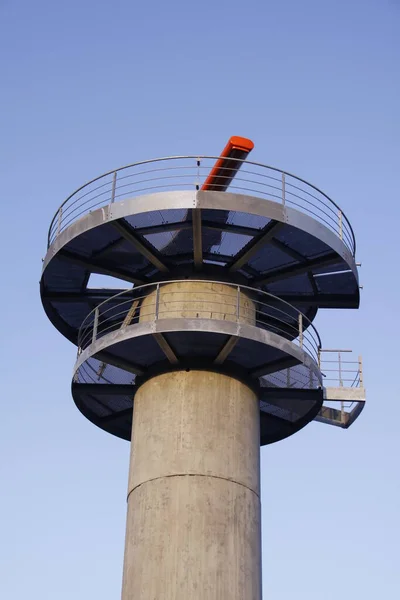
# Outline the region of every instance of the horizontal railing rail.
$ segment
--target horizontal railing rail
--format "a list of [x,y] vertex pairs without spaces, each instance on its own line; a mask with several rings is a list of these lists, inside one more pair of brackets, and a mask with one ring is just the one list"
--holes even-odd
[[[352,360],[351,354],[352,350],[332,349],[321,348],[319,352],[319,358],[318,362],[323,379],[324,386],[327,391],[327,396],[316,420],[341,427],[347,428],[356,420],[363,409],[365,404],[365,394],[364,387],[362,358],[360,355],[357,360]],[[348,393],[349,400],[344,399]],[[352,389],[356,393],[351,393]]]
[[360,355],[357,360],[352,360],[348,355],[352,353],[352,350],[346,350],[329,349],[319,348],[318,364],[323,375],[325,384],[334,387],[363,387],[363,379],[362,358]]
[[[62,203],[51,222],[48,234],[48,248],[61,232],[81,217],[96,209],[127,198],[149,193],[176,190],[200,190],[218,156],[193,156],[166,157],[135,163],[106,173],[92,180],[79,188]],[[273,167],[254,162],[226,158],[233,161],[232,169],[224,168],[225,175],[220,176],[221,183],[212,186],[216,190],[248,194],[274,201],[284,206],[291,206],[311,216],[335,233],[355,257],[356,244],[353,230],[349,221],[339,206],[323,192],[313,185],[290,173]],[[231,181],[231,171],[236,174],[227,188],[222,180]],[[242,162],[240,170],[236,167],[238,162]]]
[[[237,323],[252,325],[272,332],[295,343],[307,353],[317,365],[321,343],[320,337],[315,327],[306,315],[290,304],[274,295],[247,286],[203,280],[176,280],[147,284],[122,291],[101,303],[86,316],[79,330],[78,339],[78,355],[101,337],[116,330],[140,323],[171,318],[197,318],[232,321]],[[195,285],[201,283],[201,289]],[[182,284],[174,286],[170,284]]]

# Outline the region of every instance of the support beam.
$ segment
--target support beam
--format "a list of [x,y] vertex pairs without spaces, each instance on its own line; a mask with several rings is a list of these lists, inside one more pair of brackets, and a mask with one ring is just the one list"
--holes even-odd
[[342,412],[341,410],[326,406],[323,406],[314,420],[323,423],[336,426],[343,428],[346,427],[346,422],[348,419],[348,414]]
[[273,362],[266,363],[266,364],[255,368],[249,371],[249,375],[254,378],[257,378],[264,375],[272,374],[299,364],[299,360],[293,357],[287,357]]
[[319,292],[318,288],[315,281],[314,277],[311,271],[307,273],[307,275],[314,294],[316,295],[314,296],[318,296]]
[[84,293],[86,289],[90,279],[91,274],[88,270],[87,272],[86,270],[85,275],[81,283],[80,290],[81,293]]
[[116,395],[133,396],[137,388],[134,384],[116,384],[76,383],[72,383],[72,389],[74,393],[83,394],[94,394],[97,396],[111,396]]
[[[229,263],[232,259],[232,257],[227,255],[215,254],[208,252],[203,252],[203,265],[205,260],[213,261],[223,263]],[[193,259],[193,253],[186,253],[182,254],[178,254],[177,258],[180,264],[184,263],[189,262]]]
[[283,227],[283,223],[276,221],[271,221],[259,234],[257,238],[254,239],[245,246],[234,258],[227,266],[228,270],[232,272],[239,270],[253,256],[259,251],[259,249],[269,242],[278,231]]
[[194,264],[196,269],[201,269],[203,263],[202,246],[202,224],[201,209],[192,209],[193,238],[193,244]]
[[95,403],[95,404],[103,409],[109,410],[109,408],[101,401],[96,397],[92,396],[94,395],[89,394],[88,397],[91,403]]
[[104,362],[101,362],[97,371],[96,374],[98,381],[100,381],[107,366],[108,365]]
[[293,426],[293,423],[284,418],[279,416],[275,414],[264,411],[260,411],[260,430],[263,425],[265,426],[266,425],[261,422],[264,420],[272,421],[276,423],[280,426],[283,424],[285,424],[289,426]]
[[[321,308],[356,308],[358,307],[353,296],[346,294],[318,294],[314,295],[308,294],[280,294],[279,299],[287,302],[290,304],[298,306],[315,306]],[[271,299],[269,301],[273,306],[273,300]],[[276,303],[280,306],[280,301]]]
[[[109,300],[114,296],[125,291],[124,298],[129,299],[131,295],[128,288],[127,290],[121,289],[93,289],[89,288],[84,292],[57,292],[47,291],[42,295],[45,299],[51,302],[64,303],[77,303],[92,302],[96,305],[105,300]],[[116,298],[115,302],[120,302],[120,298]],[[132,290],[132,299],[134,298]]]
[[299,262],[303,262],[308,261],[306,257],[295,250],[291,248],[279,240],[275,239],[277,238],[273,238],[270,240],[270,244],[295,260]]
[[175,364],[173,365],[179,364],[179,360],[178,358],[162,333],[154,333],[153,336],[157,342],[167,358],[171,364]]
[[[260,233],[260,229],[242,226],[226,223],[221,223],[202,219],[202,228],[211,230],[220,231],[253,237]],[[137,235],[148,235],[167,232],[188,230],[192,229],[193,225],[191,220],[182,221],[173,223],[164,223],[159,225],[136,228],[135,231]]]
[[139,279],[132,275],[112,265],[103,264],[99,264],[96,262],[69,251],[65,250],[60,250],[56,256],[61,260],[67,261],[82,267],[84,269],[92,272],[106,275],[127,281],[134,284],[140,285],[144,283],[144,281]]
[[203,229],[207,229],[219,231],[252,237],[258,236],[261,230],[260,229],[242,226],[226,223],[220,223],[206,220],[202,219],[202,225]]
[[99,425],[102,426],[121,419],[125,419],[133,416],[133,407],[129,407],[129,408],[106,416],[99,419]]
[[170,232],[188,230],[192,229],[192,221],[188,219],[183,221],[163,223],[157,225],[153,225],[135,228],[135,233],[140,236],[156,234]]
[[214,361],[214,364],[219,365],[223,363],[231,352],[239,340],[239,336],[230,336],[230,337],[224,345]]
[[317,400],[321,400],[323,394],[322,389],[309,389],[270,387],[260,388],[259,400],[269,402],[269,400],[274,400],[287,399],[303,401]]
[[266,273],[255,278],[252,282],[252,284],[267,284],[299,275],[305,273],[314,269],[333,265],[343,260],[340,256],[335,253],[329,253],[329,254],[300,264],[290,265],[288,267],[275,269],[269,273]]
[[92,258],[97,259],[101,257],[101,258],[108,254],[112,251],[119,247],[125,240],[121,237],[111,242],[99,251],[95,252],[92,254]]
[[122,220],[121,220],[111,222],[113,226],[121,235],[124,238],[128,241],[150,262],[158,269],[162,272],[168,272],[169,268],[165,264],[162,259],[162,255],[147,242],[144,239],[140,240],[135,231],[129,224]]
[[111,353],[107,351],[99,351],[94,357],[99,360],[136,375],[143,375],[145,371],[142,367],[124,359],[120,357],[115,356]]
[[[134,300],[131,307],[127,313],[122,324],[122,327],[125,327],[131,324],[134,318],[139,305],[139,300]],[[139,316],[138,314],[137,317]]]

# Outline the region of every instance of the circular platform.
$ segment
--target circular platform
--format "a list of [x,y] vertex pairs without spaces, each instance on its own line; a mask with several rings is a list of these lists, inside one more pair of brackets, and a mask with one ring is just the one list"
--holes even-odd
[[[321,192],[297,178],[270,168],[246,162],[226,192],[201,191],[203,168],[206,173],[213,159],[175,158],[135,165],[106,175],[85,186],[63,205],[53,220],[49,234],[50,246],[44,261],[41,288],[43,305],[51,321],[70,340],[77,344],[77,331],[85,316],[95,305],[114,294],[115,290],[100,289],[91,285],[90,278],[95,273],[111,276],[131,286],[163,279],[177,279],[200,274],[223,281],[235,281],[276,294],[302,310],[311,321],[319,308],[357,307],[359,303],[358,276],[354,258],[355,244],[351,228],[342,212]],[[237,194],[244,186],[249,195]]]
[[130,439],[133,398],[138,387],[151,376],[176,369],[203,369],[222,372],[239,379],[255,389],[260,401],[261,431],[261,443],[266,444],[288,436],[297,431],[315,417],[322,403],[322,377],[317,364],[320,345],[319,335],[312,324],[305,328],[307,317],[279,298],[256,289],[211,281],[178,281],[145,285],[119,294],[102,303],[86,317],[79,331],[79,346],[73,386],[73,395],[78,408],[93,422],[107,431],[125,439]]

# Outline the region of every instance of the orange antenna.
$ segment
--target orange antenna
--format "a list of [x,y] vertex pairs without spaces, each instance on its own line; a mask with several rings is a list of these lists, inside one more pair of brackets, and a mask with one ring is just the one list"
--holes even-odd
[[229,140],[208,176],[201,188],[204,191],[225,191],[229,186],[231,182],[240,168],[243,162],[254,147],[254,143],[249,139],[237,136],[232,136]]

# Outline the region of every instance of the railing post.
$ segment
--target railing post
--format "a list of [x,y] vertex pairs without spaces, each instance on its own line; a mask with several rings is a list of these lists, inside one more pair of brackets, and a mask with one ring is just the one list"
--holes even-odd
[[111,197],[111,202],[112,204],[115,200],[116,185],[117,177],[117,171],[114,171],[113,176],[112,186]]
[[237,291],[236,306],[236,310],[237,322],[241,321],[240,320],[240,286],[237,286]]
[[196,191],[198,191],[200,188],[200,165],[201,163],[200,158],[197,158],[197,180],[195,186]]
[[94,343],[96,341],[97,337],[98,323],[99,317],[99,312],[98,307],[96,307],[94,315],[94,319],[92,337],[92,343]]
[[303,315],[300,313],[299,312],[298,319],[299,336],[299,340],[300,348],[303,348]]
[[[339,376],[339,386],[343,388],[342,371],[341,353],[339,352],[338,352],[338,356]],[[345,421],[345,405],[343,399],[341,402],[341,422],[344,423]]]
[[285,177],[285,173],[282,173],[282,202],[283,206],[285,206],[286,200],[286,188]]
[[338,214],[339,235],[339,236],[342,241],[343,239],[343,226],[342,217],[342,213],[341,209],[339,209]]
[[58,212],[57,232],[56,236],[57,235],[58,236],[60,232],[62,219],[62,208],[61,206]]
[[157,320],[159,316],[159,309],[160,291],[160,285],[161,284],[157,283],[156,293],[156,297],[155,316],[155,320]]
[[320,371],[321,369],[321,348],[319,345],[318,350],[318,367]]
[[363,387],[363,371],[362,360],[362,356],[360,356],[358,357],[359,371],[359,383],[360,387]]

